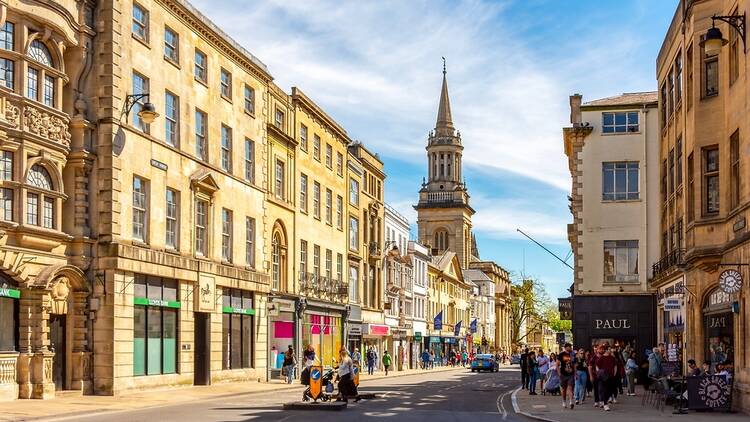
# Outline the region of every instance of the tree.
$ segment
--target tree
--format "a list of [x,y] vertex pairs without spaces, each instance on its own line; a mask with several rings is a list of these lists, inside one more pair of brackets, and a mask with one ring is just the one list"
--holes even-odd
[[539,280],[530,278],[524,278],[520,283],[516,283],[511,286],[512,297],[509,309],[511,330],[511,340],[513,349],[517,349],[523,340],[536,330],[541,328],[548,322],[544,311],[549,308],[551,301],[543,285]]
[[550,303],[543,312],[544,318],[548,323],[551,329],[555,332],[572,332],[572,320],[561,320],[559,310],[555,307],[554,303]]

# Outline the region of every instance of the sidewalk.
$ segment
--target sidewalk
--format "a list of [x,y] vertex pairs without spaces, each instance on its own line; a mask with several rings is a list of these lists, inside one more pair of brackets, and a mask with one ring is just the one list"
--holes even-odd
[[[127,392],[117,396],[85,396],[63,393],[50,400],[17,400],[0,403],[0,421],[20,421],[49,418],[53,417],[74,420],[77,415],[105,412],[120,412],[145,408],[166,406],[189,402],[250,394],[284,391],[289,393],[288,397],[300,397],[303,387],[296,381],[291,386],[280,380],[272,380],[266,383],[246,382],[221,383],[208,386],[197,386]],[[387,378],[382,370],[371,376],[363,374],[360,379],[360,385],[365,386],[368,381],[441,371],[463,368],[440,367],[432,370],[411,370],[390,372]]]
[[748,415],[740,413],[727,413],[715,412],[699,413],[692,411],[686,414],[673,414],[673,406],[665,406],[662,412],[649,405],[643,406],[641,394],[643,390],[639,388],[636,396],[617,396],[618,403],[613,405],[611,411],[607,412],[599,408],[593,407],[593,397],[588,397],[585,403],[577,406],[573,409],[563,409],[561,396],[540,395],[530,396],[526,390],[516,390],[512,395],[512,402],[515,412],[533,419],[550,422],[598,422],[602,420],[609,422],[632,422],[636,420],[640,422],[662,422],[666,420],[692,422],[732,422],[749,421]]

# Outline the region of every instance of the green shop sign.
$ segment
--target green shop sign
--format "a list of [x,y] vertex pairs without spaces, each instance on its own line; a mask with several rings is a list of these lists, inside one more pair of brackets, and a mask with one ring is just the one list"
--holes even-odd
[[8,288],[0,288],[0,297],[7,297],[11,298],[20,299],[21,294],[20,290]]
[[225,313],[237,314],[250,315],[255,315],[256,311],[254,309],[246,308],[248,309],[242,308],[236,308],[229,306],[223,306],[222,308],[222,312]]
[[156,299],[151,299],[139,297],[134,297],[134,305],[159,306],[157,307],[177,308],[177,309],[181,308],[181,302],[177,301],[168,301]]
[[419,342],[420,341],[422,340],[422,333],[420,332],[414,332],[414,340]]

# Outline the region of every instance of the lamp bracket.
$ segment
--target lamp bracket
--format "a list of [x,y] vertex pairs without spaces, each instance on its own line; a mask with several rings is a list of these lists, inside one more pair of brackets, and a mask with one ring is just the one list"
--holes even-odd
[[743,11],[743,14],[739,15],[716,15],[712,16],[712,24],[717,20],[722,21],[728,24],[736,30],[740,36],[743,43],[743,52],[746,52],[746,48],[745,44],[746,40],[746,15]]
[[130,94],[126,95],[125,99],[120,116],[120,122],[122,122],[123,118],[129,119],[129,114],[133,107],[139,100],[144,99],[149,99],[149,93],[142,93],[140,94]]

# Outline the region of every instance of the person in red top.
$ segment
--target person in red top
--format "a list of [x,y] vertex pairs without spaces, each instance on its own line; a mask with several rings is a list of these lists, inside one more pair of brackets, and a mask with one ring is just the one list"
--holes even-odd
[[613,391],[616,386],[615,378],[619,375],[617,371],[618,367],[616,358],[611,354],[611,350],[608,344],[606,344],[600,348],[601,354],[595,361],[595,367],[596,379],[599,391],[600,406],[606,411],[610,411],[610,400]]
[[594,400],[594,407],[600,407],[600,393],[596,376],[596,372],[595,365],[597,359],[601,356],[600,351],[600,346],[595,345],[589,357],[588,363],[589,379],[591,383],[593,388]]

